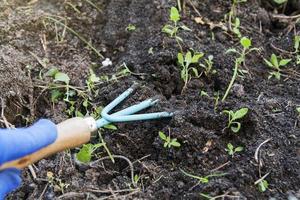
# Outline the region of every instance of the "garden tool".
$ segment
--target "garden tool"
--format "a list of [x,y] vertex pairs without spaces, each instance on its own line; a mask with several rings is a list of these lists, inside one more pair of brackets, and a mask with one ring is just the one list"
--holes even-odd
[[58,135],[56,141],[50,145],[34,153],[19,159],[5,163],[0,166],[0,170],[8,168],[16,168],[21,169],[39,160],[55,153],[60,152],[64,150],[72,148],[77,147],[90,141],[91,136],[93,132],[102,127],[108,124],[118,122],[125,122],[147,120],[164,118],[171,117],[175,114],[171,112],[159,112],[143,114],[134,114],[153,105],[157,103],[159,99],[149,99],[137,104],[124,109],[112,114],[109,114],[112,110],[131,94],[137,87],[136,83],[133,86],[128,89],[110,103],[102,110],[101,114],[102,118],[97,120],[91,117],[82,118],[80,117],[75,117],[62,122],[57,125],[57,129]]

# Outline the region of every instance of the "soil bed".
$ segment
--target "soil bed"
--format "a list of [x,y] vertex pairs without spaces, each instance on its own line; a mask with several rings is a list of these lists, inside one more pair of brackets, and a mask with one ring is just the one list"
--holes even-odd
[[[192,78],[184,91],[176,56],[180,49],[175,40],[162,32],[162,28],[168,21],[170,8],[177,5],[176,1],[154,0],[101,0],[92,5],[86,0],[48,1],[44,0],[30,1],[16,0],[10,1],[0,0],[0,93],[3,100],[7,120],[18,127],[30,124],[40,118],[48,118],[58,123],[70,117],[66,111],[71,106],[61,98],[55,103],[51,103],[51,91],[43,89],[53,80],[48,77],[41,79],[41,75],[53,67],[69,75],[71,85],[84,90],[91,68],[102,80],[90,95],[89,110],[106,105],[135,82],[139,83],[140,89],[121,106],[125,107],[157,95],[161,100],[160,104],[147,111],[176,111],[176,115],[169,119],[121,124],[117,124],[118,130],[102,130],[102,136],[112,154],[125,156],[134,164],[134,171],[140,178],[136,190],[131,183],[131,172],[127,162],[119,158],[113,165],[109,159],[95,169],[78,163],[74,158],[78,149],[63,152],[40,161],[34,167],[37,178],[33,178],[32,173],[27,169],[23,171],[23,185],[7,199],[102,199],[206,199],[200,194],[206,194],[212,197],[226,195],[225,199],[285,199],[293,197],[300,198],[299,147],[300,128],[299,115],[295,109],[300,106],[300,69],[296,62],[296,56],[293,52],[294,36],[300,26],[291,17],[299,13],[299,8],[293,4],[287,5],[286,10],[266,1],[261,5],[258,1],[250,0],[237,6],[237,15],[241,22],[240,30],[243,36],[251,37],[253,47],[261,48],[259,52],[253,52],[246,56],[246,65],[243,69],[249,72],[238,78],[226,101],[220,102],[215,108],[215,93],[219,91],[221,99],[233,74],[235,54],[224,54],[230,48],[239,48],[239,39],[228,30],[228,25],[224,21],[224,17],[231,9],[231,1],[213,0],[194,1],[188,0],[182,5],[181,22],[193,31],[179,31],[179,36],[183,39],[182,48],[183,52],[191,50],[214,56],[213,66],[218,72],[208,78],[203,74],[198,78]],[[283,70],[281,80],[268,79],[270,70],[262,58],[270,58],[272,53],[282,57],[294,59]],[[249,113],[241,120],[242,128],[236,135],[226,128],[227,117],[222,110],[237,110],[243,107],[249,108]],[[102,67],[103,60],[79,38],[61,25],[44,17],[51,16],[62,21],[104,55],[112,60],[113,66]],[[158,134],[160,130],[181,142],[181,148],[165,148]],[[203,177],[213,173],[227,173],[223,176],[211,178],[208,183],[200,183],[196,180],[183,174],[181,170]],[[260,192],[254,183],[267,173],[268,189],[264,192]],[[241,147],[245,149],[231,157],[225,150],[228,143]],[[86,109],[82,106],[83,100],[80,96],[70,97],[75,102],[74,108],[86,115]],[[99,148],[92,160],[107,156],[106,150]],[[260,167],[254,156],[255,152],[260,144],[269,139],[259,150]],[[124,62],[132,73],[119,73],[124,67]],[[55,179],[54,183],[49,181],[49,172],[53,172]],[[130,23],[137,28],[133,31],[125,30]],[[205,91],[210,97],[200,95],[200,91]],[[91,143],[97,143],[100,139],[94,138]]]

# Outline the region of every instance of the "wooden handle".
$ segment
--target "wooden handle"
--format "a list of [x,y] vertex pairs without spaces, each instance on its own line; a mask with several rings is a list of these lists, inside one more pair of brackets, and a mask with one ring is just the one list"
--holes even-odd
[[56,141],[48,146],[43,148],[38,151],[26,156],[13,161],[7,162],[0,166],[0,170],[8,168],[16,168],[20,169],[24,168],[33,163],[53,154],[71,148],[77,147],[85,143],[89,142],[91,136],[91,132],[95,129],[94,124],[94,120],[90,118],[85,118],[87,119],[77,117],[76,118],[72,118],[65,121],[57,125],[57,129],[58,135]]

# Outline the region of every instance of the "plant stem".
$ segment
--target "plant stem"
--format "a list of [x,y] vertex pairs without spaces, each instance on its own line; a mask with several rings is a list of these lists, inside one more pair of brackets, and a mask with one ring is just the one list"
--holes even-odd
[[241,63],[237,60],[239,59],[236,59],[235,64],[234,73],[231,80],[225,93],[222,99],[222,102],[224,102],[228,95],[230,91],[237,76],[238,72],[238,68],[240,64]]

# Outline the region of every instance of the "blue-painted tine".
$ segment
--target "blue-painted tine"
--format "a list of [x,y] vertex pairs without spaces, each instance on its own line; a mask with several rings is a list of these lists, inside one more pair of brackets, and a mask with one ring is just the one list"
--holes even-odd
[[139,114],[131,115],[115,116],[109,115],[106,113],[101,113],[103,118],[111,122],[122,122],[137,121],[146,120],[162,118],[167,117],[171,117],[175,114],[174,113],[166,112],[159,112],[155,113]]
[[119,104],[131,94],[134,90],[137,84],[135,84],[132,86],[120,95],[105,107],[103,110],[108,113],[109,112],[115,107]]
[[[112,114],[111,116],[113,116],[128,115],[133,114],[142,110],[155,104],[155,103],[159,101],[157,100],[148,99],[138,104],[134,105],[122,110]],[[104,118],[103,118],[96,120],[97,128],[100,128],[110,123],[112,123]]]

